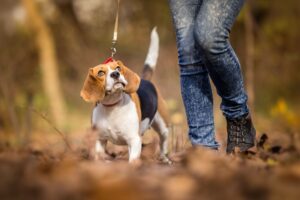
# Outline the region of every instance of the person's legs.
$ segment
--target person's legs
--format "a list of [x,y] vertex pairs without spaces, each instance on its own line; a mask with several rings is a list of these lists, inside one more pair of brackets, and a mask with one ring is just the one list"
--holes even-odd
[[241,151],[244,151],[253,146],[254,146],[255,132],[249,113],[247,102],[247,96],[244,87],[240,64],[236,55],[229,42],[229,33],[234,22],[245,0],[203,0],[203,2],[196,19],[194,32],[195,38],[205,55],[205,59],[208,72],[217,89],[218,94],[220,95],[222,99],[221,108],[227,120],[227,130],[228,134],[227,151],[229,153],[233,151],[235,147],[239,147]]
[[204,64],[203,52],[196,43],[194,36],[194,30],[195,20],[202,3],[202,0],[191,0],[187,1],[183,0],[169,0],[170,7],[176,32],[177,43],[181,81],[181,91],[187,116],[189,128],[189,136],[193,145],[200,145],[212,148],[218,148],[218,144],[215,140],[213,110],[213,99],[207,70]]
[[220,95],[222,99],[221,108],[224,114],[228,118],[236,118],[244,115],[249,112],[247,105],[247,96],[244,89],[243,80],[239,61],[229,42],[229,32],[243,4],[244,0],[203,0],[203,3],[198,14],[194,31],[196,40],[201,47],[205,55],[208,72],[217,89],[218,94]]

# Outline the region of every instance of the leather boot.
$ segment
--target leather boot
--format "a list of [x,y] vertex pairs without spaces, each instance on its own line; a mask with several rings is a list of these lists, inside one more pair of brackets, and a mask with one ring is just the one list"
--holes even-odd
[[255,141],[256,131],[253,125],[250,114],[247,114],[243,116],[238,118],[232,119],[226,118],[227,122],[227,131],[228,135],[227,140],[227,147],[226,152],[229,154],[233,152],[236,146],[237,147],[239,148],[240,152],[244,152],[255,145]]

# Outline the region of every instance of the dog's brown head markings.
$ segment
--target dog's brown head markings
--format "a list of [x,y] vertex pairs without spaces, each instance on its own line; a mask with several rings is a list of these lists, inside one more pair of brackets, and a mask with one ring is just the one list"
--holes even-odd
[[108,89],[108,82],[113,83],[113,85],[118,84],[122,84],[121,88],[124,92],[129,93],[133,93],[137,91],[140,83],[140,77],[135,73],[127,67],[120,61],[115,61],[105,64],[101,64],[92,68],[90,68],[82,89],[80,94],[83,99],[88,102],[101,102],[104,98],[107,93],[111,93],[113,88]]
[[121,61],[118,61],[116,62],[117,66],[115,67],[120,67],[121,71],[120,72],[125,78],[127,82],[127,86],[126,84],[124,91],[127,93],[133,93],[137,91],[140,83],[140,77],[134,72],[124,65]]
[[86,101],[91,102],[95,102],[99,101],[103,99],[105,95],[105,78],[106,77],[97,75],[103,71],[104,74],[105,68],[101,66],[97,66],[93,68],[91,68],[89,69],[88,74],[84,82],[84,84],[80,94],[82,98]]

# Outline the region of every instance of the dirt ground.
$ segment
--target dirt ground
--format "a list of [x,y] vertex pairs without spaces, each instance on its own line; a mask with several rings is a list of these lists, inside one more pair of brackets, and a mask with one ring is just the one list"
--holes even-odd
[[126,160],[127,156],[126,149],[112,146],[107,150],[112,158],[108,161],[93,161],[90,157],[87,143],[71,142],[71,150],[65,146],[61,147],[50,144],[42,147],[33,144],[23,148],[12,148],[8,143],[2,143],[0,147],[0,200],[21,199],[36,199],[57,200],[64,199],[68,200],[85,199],[169,199],[180,200],[203,199],[300,199],[300,150],[299,139],[295,136],[272,138],[265,134],[259,134],[258,139],[258,146],[256,150],[244,154],[226,155],[223,150],[215,151],[199,148],[187,147],[171,153],[170,157],[173,161],[172,165],[161,164],[156,158],[158,153],[157,139],[153,138],[144,143],[142,161],[141,165],[129,165]]

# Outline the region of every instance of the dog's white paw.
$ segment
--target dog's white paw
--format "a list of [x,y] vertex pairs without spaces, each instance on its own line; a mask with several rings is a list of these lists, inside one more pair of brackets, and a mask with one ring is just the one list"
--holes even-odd
[[168,157],[167,155],[161,155],[160,157],[160,161],[165,164],[172,165],[173,163]]

